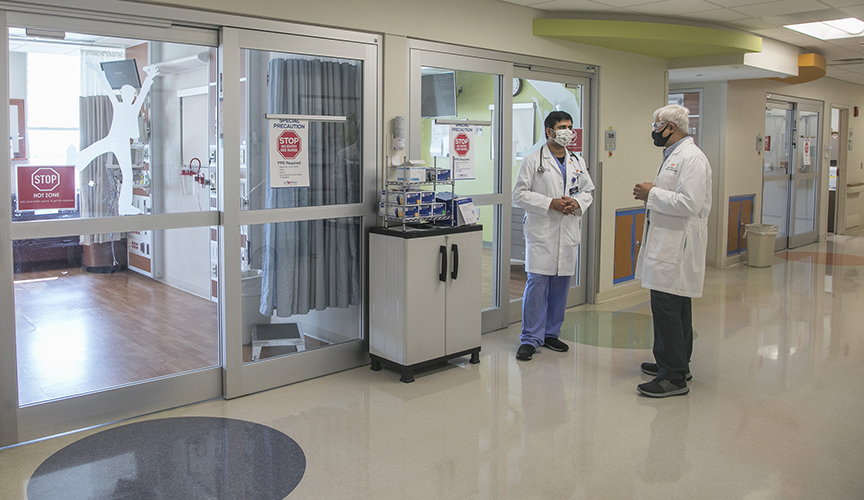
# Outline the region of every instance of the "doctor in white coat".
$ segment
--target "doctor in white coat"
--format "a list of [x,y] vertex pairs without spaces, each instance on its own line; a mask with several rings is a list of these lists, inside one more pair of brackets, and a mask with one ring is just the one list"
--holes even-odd
[[570,347],[558,338],[563,323],[570,280],[577,270],[577,249],[581,239],[581,217],[593,201],[594,186],[583,159],[565,148],[573,138],[572,117],[564,111],[552,111],[544,121],[547,142],[540,149],[524,158],[517,175],[512,196],[514,203],[525,210],[523,225],[526,244],[526,264],[527,280],[523,297],[522,324],[517,359],[524,361],[531,360],[538,347],[543,346],[559,352],[567,351]]
[[708,216],[711,208],[712,174],[708,159],[688,135],[689,111],[684,106],[670,105],[655,110],[652,136],[655,145],[664,148],[664,159],[653,183],[638,183],[633,190],[634,198],[646,202],[646,222],[643,233],[642,246],[637,262],[636,275],[644,288],[650,289],[654,332],[653,352],[656,363],[642,363],[641,370],[645,373],[656,377],[650,382],[638,385],[637,389],[644,396],[661,397],[688,394],[687,381],[691,379],[689,364],[693,346],[692,317],[692,298],[701,297],[704,283]]

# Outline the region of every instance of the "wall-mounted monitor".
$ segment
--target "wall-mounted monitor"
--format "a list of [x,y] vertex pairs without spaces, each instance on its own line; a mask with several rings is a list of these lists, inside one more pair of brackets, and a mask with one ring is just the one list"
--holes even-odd
[[440,73],[425,74],[421,76],[421,117],[425,118],[446,117],[457,117],[455,72],[446,72]]
[[135,58],[125,60],[111,61],[99,63],[105,74],[112,89],[118,90],[124,85],[128,85],[140,90],[141,84]]

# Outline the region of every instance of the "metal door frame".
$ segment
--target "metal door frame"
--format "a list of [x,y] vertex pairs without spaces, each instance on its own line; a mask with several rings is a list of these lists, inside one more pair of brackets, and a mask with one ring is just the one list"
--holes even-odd
[[[763,190],[761,215],[765,213],[764,187],[766,181],[776,181],[787,180],[785,224],[785,237],[778,237],[775,244],[775,251],[791,248],[795,248],[818,241],[821,193],[820,189],[823,164],[821,156],[818,152],[822,147],[824,120],[824,102],[769,94],[767,98],[766,107],[791,109],[792,117],[787,129],[790,136],[789,153],[790,163],[786,174],[766,178],[763,168]],[[799,173],[799,152],[798,145],[800,137],[798,131],[798,122],[801,110],[818,113],[818,130],[815,136],[817,142],[816,167],[814,172]],[[793,234],[794,228],[795,204],[797,200],[796,185],[800,182],[806,182],[811,180],[815,182],[814,190],[815,194],[814,207],[814,230],[799,234]]]
[[[366,41],[347,41],[224,27],[221,32],[220,55],[222,62],[222,145],[220,149],[221,207],[223,215],[220,233],[220,261],[237,265],[220,265],[220,294],[225,299],[220,302],[225,334],[223,344],[224,368],[224,397],[232,398],[360,366],[368,362],[367,317],[367,271],[365,243],[361,251],[361,272],[360,337],[351,341],[255,363],[244,363],[242,355],[242,326],[240,247],[232,242],[239,242],[241,226],[291,221],[357,217],[363,221],[361,241],[365,242],[367,229],[377,223],[377,193],[381,137],[379,129],[380,72],[378,63],[379,49],[377,38],[370,35]],[[247,97],[240,92],[240,53],[247,49],[361,60],[363,64],[363,171],[362,202],[354,204],[241,211],[240,178],[240,125],[246,117],[242,116],[240,104]]]

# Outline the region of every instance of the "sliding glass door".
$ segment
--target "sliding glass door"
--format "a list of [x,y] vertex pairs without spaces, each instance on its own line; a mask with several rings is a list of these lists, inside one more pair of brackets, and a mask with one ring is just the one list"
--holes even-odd
[[471,167],[453,170],[454,186],[453,191],[457,197],[470,197],[477,210],[483,230],[482,301],[482,328],[484,332],[507,326],[505,263],[509,258],[505,244],[504,222],[509,216],[509,175],[505,178],[504,159],[510,157],[510,129],[501,125],[509,121],[511,65],[501,62],[417,49],[411,50],[411,85],[410,89],[411,121],[408,153],[410,159],[422,160],[427,166],[451,169],[452,152],[449,147],[451,127],[467,127],[471,135]]
[[10,109],[23,117],[12,132],[15,138],[1,192],[14,209],[3,223],[11,241],[12,299],[3,303],[1,351],[15,353],[14,359],[2,359],[4,375],[14,369],[14,377],[2,376],[4,404],[14,398],[15,418],[6,413],[3,422],[17,421],[16,436],[3,435],[3,445],[215,397],[222,393],[218,299],[211,294],[211,228],[220,222],[214,207],[219,200],[213,184],[219,164],[209,153],[216,148],[216,73],[218,32],[203,30],[175,30],[8,12],[7,62]]
[[223,124],[225,169],[225,213],[229,214],[222,230],[223,262],[232,263],[225,271],[226,286],[220,288],[227,300],[223,303],[228,333],[225,348],[227,373],[225,395],[233,397],[358,366],[367,361],[364,327],[365,232],[376,220],[376,77],[377,45],[323,40],[227,28],[223,30],[225,115]]
[[[517,69],[514,74],[512,123],[514,151],[510,168],[514,179],[525,156],[539,150],[546,142],[544,120],[551,111],[567,111],[573,118],[574,138],[566,148],[590,164],[589,155],[591,149],[589,91],[590,79],[576,76],[565,76],[526,69]],[[511,247],[509,271],[509,294],[511,321],[521,320],[522,297],[527,276],[525,270],[525,246],[523,224],[524,211],[513,204],[511,220]],[[568,306],[586,303],[586,253],[588,238],[587,212],[582,221],[582,241],[577,249],[578,254],[576,275],[571,280],[571,288],[567,302]]]

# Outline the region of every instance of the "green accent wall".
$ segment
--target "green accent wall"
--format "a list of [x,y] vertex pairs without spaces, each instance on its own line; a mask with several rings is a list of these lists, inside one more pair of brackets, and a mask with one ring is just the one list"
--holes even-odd
[[686,58],[713,55],[750,53],[762,51],[762,38],[755,35],[733,31],[682,25],[644,22],[572,19],[533,19],[533,35],[564,40],[666,59]]

